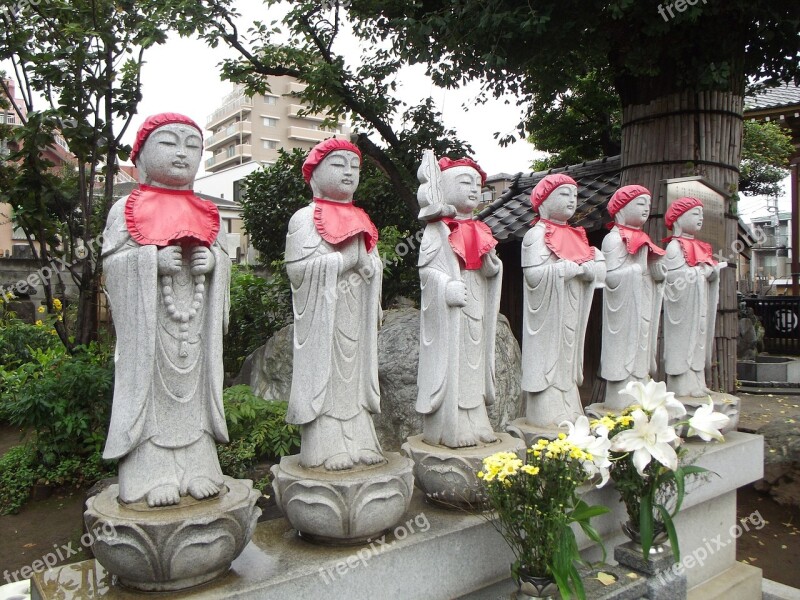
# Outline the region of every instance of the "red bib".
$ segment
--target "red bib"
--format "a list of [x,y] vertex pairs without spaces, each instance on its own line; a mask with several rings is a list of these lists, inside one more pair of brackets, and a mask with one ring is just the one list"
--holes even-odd
[[693,267],[700,263],[708,264],[713,266],[719,263],[713,257],[712,248],[710,244],[696,239],[692,239],[681,237],[676,237],[672,236],[664,239],[665,244],[671,240],[677,240],[680,244],[685,258],[688,265]]
[[640,229],[633,228],[619,224],[609,224],[609,228],[616,226],[622,239],[626,245],[629,254],[634,255],[642,246],[647,245],[649,251],[657,255],[661,256],[665,255],[665,251],[653,243],[648,234]]
[[192,190],[174,190],[140,184],[128,197],[125,207],[125,216],[127,228],[132,238],[141,245],[155,245],[159,247],[174,245],[203,245],[209,248],[218,236],[220,224],[219,213],[215,203],[197,197]]
[[371,252],[378,242],[379,237],[377,228],[363,209],[355,206],[350,202],[342,203],[321,199],[315,197],[314,223],[319,234],[326,241],[332,244],[339,244],[360,233],[364,233],[364,240],[367,252]]
[[443,218],[442,220],[451,230],[448,240],[453,250],[462,260],[467,270],[476,270],[481,268],[483,256],[493,249],[498,244],[489,227],[481,221],[466,219]]
[[587,236],[583,227],[573,227],[566,224],[558,224],[545,219],[534,220],[534,225],[538,222],[544,223],[546,228],[545,241],[548,248],[561,259],[568,260],[581,264],[595,259],[595,252],[593,247],[589,245]]

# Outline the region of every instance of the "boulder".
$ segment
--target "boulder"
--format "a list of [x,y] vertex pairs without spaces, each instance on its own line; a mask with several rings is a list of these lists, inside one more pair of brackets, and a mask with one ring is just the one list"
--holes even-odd
[[[415,412],[419,347],[419,310],[406,307],[384,311],[384,324],[378,334],[378,358],[382,413],[374,416],[376,431],[384,451],[398,451],[408,437],[422,432],[422,417]],[[234,383],[249,384],[257,395],[267,399],[288,400],[291,391],[293,326],[289,325],[279,331],[263,346],[249,356]],[[521,355],[520,348],[505,317],[500,315],[498,321],[496,344],[496,403],[489,407],[489,418],[496,432],[505,431],[506,424],[521,415],[520,392]]]
[[780,418],[760,428],[757,432],[764,436],[765,449],[764,454],[764,478],[755,484],[756,489],[763,492],[767,492],[780,504],[786,506],[800,507],[800,430],[794,419],[788,418]]
[[265,345],[260,347],[245,359],[241,370],[232,385],[249,384],[254,394],[266,399],[288,401],[290,396],[293,364],[293,323],[281,329],[270,338]]

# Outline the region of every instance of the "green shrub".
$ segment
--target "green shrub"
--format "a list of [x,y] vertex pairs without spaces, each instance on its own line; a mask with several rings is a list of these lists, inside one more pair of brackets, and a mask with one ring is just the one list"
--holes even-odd
[[33,351],[38,350],[49,350],[63,347],[58,336],[53,334],[51,328],[29,324],[12,316],[0,319],[0,367],[13,368],[23,363],[33,360]]
[[277,260],[271,264],[272,275],[267,278],[256,275],[249,267],[234,265],[232,273],[230,292],[230,318],[228,332],[224,340],[224,368],[227,373],[234,375],[239,371],[245,358],[268,340],[272,335],[291,321],[292,317],[290,287],[282,262]]
[[32,349],[32,359],[11,370],[0,368],[0,385],[3,393],[0,414],[13,425],[35,433],[34,443],[40,461],[51,467],[66,458],[87,456],[100,450],[105,440],[113,392],[113,362],[110,349],[94,343],[87,347],[80,347],[71,355],[61,346],[45,349]]
[[[223,472],[232,477],[243,478],[260,458],[277,458],[288,455],[299,448],[300,440],[299,427],[285,423],[287,402],[265,400],[253,394],[250,387],[245,384],[224,389],[223,398],[230,440],[230,444],[217,446],[220,462]],[[264,485],[265,481],[258,484]]]
[[36,452],[30,444],[11,447],[0,459],[0,515],[15,514],[24,505],[30,494],[31,488],[37,480],[36,465]]
[[265,400],[253,394],[251,388],[245,384],[226,389],[223,393],[226,417],[230,436],[232,440],[244,439],[253,443],[257,456],[275,458],[285,456],[290,454],[299,447],[300,435],[298,426],[285,423],[288,402]]
[[116,464],[103,460],[99,450],[83,457],[67,457],[49,466],[37,462],[38,451],[32,443],[13,447],[0,458],[0,515],[15,514],[22,508],[29,498],[32,486],[37,483],[61,488],[85,488],[99,480],[116,474]]

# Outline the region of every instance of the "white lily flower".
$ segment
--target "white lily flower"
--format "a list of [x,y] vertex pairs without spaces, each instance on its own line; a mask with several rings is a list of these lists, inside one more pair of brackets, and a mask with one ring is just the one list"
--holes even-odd
[[691,436],[695,435],[699,436],[702,440],[707,442],[713,439],[720,441],[724,441],[724,436],[718,431],[728,425],[730,421],[730,417],[718,412],[714,412],[714,404],[710,397],[707,404],[698,408],[693,416],[689,420],[689,426],[688,435]]
[[580,415],[574,424],[568,421],[561,422],[560,426],[567,426],[569,433],[566,440],[592,456],[592,460],[583,461],[583,467],[589,477],[593,477],[598,473],[601,477],[601,481],[596,487],[603,487],[609,479],[611,463],[609,459],[609,454],[611,443],[607,436],[609,432],[595,430],[598,435],[592,435],[588,418],[584,415]]
[[676,400],[673,392],[667,392],[665,383],[651,380],[646,384],[636,381],[632,381],[627,384],[625,389],[619,391],[619,395],[626,395],[635,399],[635,403],[642,407],[645,412],[652,413],[657,407],[665,407],[670,418],[678,418],[687,414],[684,406],[680,401]]
[[641,409],[635,410],[631,415],[634,421],[634,428],[617,433],[611,441],[611,450],[621,452],[632,452],[634,465],[640,475],[644,475],[644,470],[653,458],[666,467],[674,471],[678,468],[678,461],[676,452],[670,443],[678,439],[676,432],[669,424],[669,415],[665,407],[660,406],[655,409],[650,417]]

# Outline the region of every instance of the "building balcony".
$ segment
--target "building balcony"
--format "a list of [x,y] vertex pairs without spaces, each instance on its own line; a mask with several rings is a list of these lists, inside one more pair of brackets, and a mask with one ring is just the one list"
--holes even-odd
[[[300,112],[307,108],[298,104],[290,104],[287,111],[289,117],[298,118],[318,122],[322,122],[328,118],[326,115],[320,114],[313,114],[299,115]],[[337,120],[337,124],[342,125],[341,121]]]
[[241,112],[250,112],[252,108],[252,98],[245,96],[240,96],[226,103],[209,116],[206,123],[206,129],[212,129],[234,114]]
[[219,153],[206,160],[205,165],[206,171],[215,172],[224,168],[252,160],[251,144],[244,144],[242,145],[237,145],[232,148]]
[[250,121],[240,121],[230,125],[221,131],[206,139],[204,144],[206,150],[214,150],[226,142],[232,141],[243,136],[250,136],[252,128]]
[[326,139],[333,137],[340,139],[348,139],[349,135],[327,131],[291,126],[288,129],[288,138],[302,141],[315,142],[320,142]]

